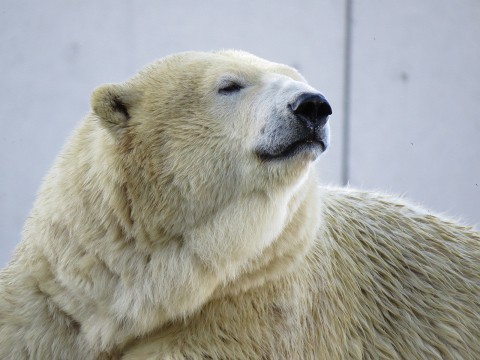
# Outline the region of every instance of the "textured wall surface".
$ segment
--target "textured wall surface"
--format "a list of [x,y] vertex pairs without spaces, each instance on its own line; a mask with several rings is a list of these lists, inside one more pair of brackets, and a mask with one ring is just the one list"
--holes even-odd
[[[21,228],[30,210],[41,181],[72,129],[89,112],[89,100],[92,90],[102,83],[123,81],[149,62],[171,53],[186,50],[210,50],[222,48],[240,48],[268,59],[296,66],[313,85],[325,94],[333,106],[331,149],[320,160],[320,176],[325,184],[339,184],[347,178],[351,185],[403,194],[436,211],[463,218],[470,223],[480,223],[480,140],[480,64],[480,3],[476,0],[437,0],[392,2],[374,1],[369,2],[324,0],[295,2],[285,0],[248,2],[240,1],[143,1],[123,0],[117,1],[3,0],[0,5],[0,116],[1,130],[0,143],[0,266],[6,263],[21,235]],[[348,4],[352,5],[351,22],[347,22]]]

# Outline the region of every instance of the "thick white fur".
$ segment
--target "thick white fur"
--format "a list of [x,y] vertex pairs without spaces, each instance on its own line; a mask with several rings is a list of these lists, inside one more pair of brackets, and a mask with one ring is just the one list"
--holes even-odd
[[[9,265],[0,273],[0,358],[94,359],[99,358],[217,359],[400,358],[478,358],[480,330],[479,234],[379,195],[336,189],[319,189],[315,180],[311,153],[265,164],[253,152],[257,144],[270,141],[274,134],[264,131],[266,124],[281,123],[286,106],[299,93],[313,90],[295,70],[238,51],[210,53],[184,53],[160,60],[124,84],[106,85],[93,92],[91,114],[80,124],[45,180],[24,230],[24,237]],[[236,94],[219,95],[218,88],[234,80],[245,87]]]
[[[154,334],[124,350],[124,360],[144,359],[353,359],[478,359],[480,354],[480,272],[479,268],[480,248],[480,233],[434,216],[396,198],[350,189],[327,188],[317,192],[311,190],[309,201],[322,201],[320,217],[323,222],[314,221],[318,226],[313,245],[293,270],[260,286],[235,295],[228,295],[211,300],[201,311],[184,321],[178,321],[161,328]],[[301,212],[295,229],[310,227]],[[289,235],[295,239],[295,231]]]
[[[282,245],[279,237],[306,193],[300,189],[309,172],[310,160],[302,157],[288,166],[266,167],[255,158],[254,149],[261,127],[271,120],[272,102],[286,106],[292,95],[311,89],[297,72],[283,65],[273,64],[244,53],[222,52],[218,53],[187,53],[164,59],[152,65],[125,84],[107,85],[96,90],[92,98],[92,113],[80,124],[45,180],[24,230],[24,237],[13,260],[0,276],[0,358],[89,358],[115,356],[125,343],[171,321],[183,318],[198,310],[217,291],[223,291],[241,277],[244,289],[274,276],[285,268],[258,275],[247,281],[247,275],[262,271],[288,250],[287,266],[307,250],[310,240],[303,237],[293,250],[289,244]],[[233,78],[246,86],[241,95],[225,96],[219,94],[218,87]],[[263,251],[272,253],[262,258]]]

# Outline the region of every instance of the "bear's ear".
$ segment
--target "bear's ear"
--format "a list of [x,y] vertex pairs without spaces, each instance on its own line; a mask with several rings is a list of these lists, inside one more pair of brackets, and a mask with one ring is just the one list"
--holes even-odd
[[138,100],[139,96],[131,87],[125,84],[108,84],[99,87],[94,91],[91,99],[91,103],[93,111],[98,117],[103,125],[107,128],[114,130],[118,130],[127,126],[131,116],[131,110]]

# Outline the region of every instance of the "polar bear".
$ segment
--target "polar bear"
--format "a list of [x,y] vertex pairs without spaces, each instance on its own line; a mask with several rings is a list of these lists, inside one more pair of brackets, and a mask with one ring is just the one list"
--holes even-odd
[[423,210],[387,196],[350,189],[322,188],[316,183],[315,160],[329,147],[329,117],[332,112],[329,102],[294,69],[238,51],[181,53],[159,60],[125,83],[104,85],[93,92],[91,112],[78,127],[44,181],[24,231],[24,236],[10,264],[0,273],[0,358],[97,359],[210,359],[479,358],[480,304],[480,235],[473,230],[436,217]]

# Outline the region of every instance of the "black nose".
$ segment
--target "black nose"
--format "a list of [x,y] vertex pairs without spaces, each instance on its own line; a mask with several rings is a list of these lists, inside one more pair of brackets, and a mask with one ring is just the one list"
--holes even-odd
[[293,102],[289,106],[293,112],[298,118],[312,126],[324,126],[328,120],[328,116],[332,114],[332,110],[330,105],[326,99],[320,94],[316,93],[303,93]]

